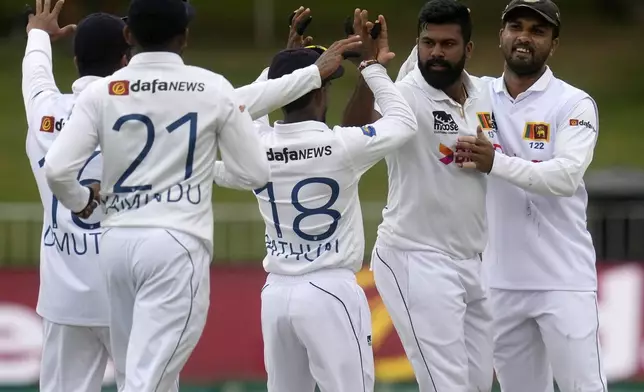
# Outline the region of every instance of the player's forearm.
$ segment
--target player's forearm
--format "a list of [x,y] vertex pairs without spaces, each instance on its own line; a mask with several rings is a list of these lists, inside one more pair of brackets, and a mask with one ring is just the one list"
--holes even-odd
[[49,35],[44,30],[32,29],[28,35],[28,39],[22,66],[22,92],[26,110],[28,110],[30,102],[36,95],[45,90],[55,88],[55,82],[53,74],[52,55],[52,49]]
[[408,103],[389,77],[384,67],[380,65],[371,65],[363,70],[362,74],[369,88],[373,93],[376,103],[380,108],[382,115],[381,121],[385,119],[395,122],[395,129],[404,132],[412,133],[416,131],[418,127],[415,115]]
[[360,75],[359,80],[353,93],[345,108],[343,115],[342,124],[343,127],[362,126],[372,123],[377,120],[380,116],[374,109],[374,97],[373,93],[362,76]]
[[85,209],[90,201],[90,193],[88,188],[81,185],[76,178],[76,175],[66,170],[61,170],[58,163],[50,164],[46,160],[44,168],[47,181],[49,187],[60,203],[70,210],[77,213]]
[[245,105],[252,119],[257,119],[266,115],[296,100],[311,91],[321,87],[321,78],[318,66],[313,65],[302,69],[299,69],[290,74],[277,79],[268,80],[264,81],[241,87],[235,90],[240,104]]
[[557,158],[542,162],[532,162],[516,157],[510,157],[499,152],[496,152],[493,167],[489,174],[505,180],[527,191],[549,196],[572,197],[580,185],[585,169],[583,162],[567,159]]

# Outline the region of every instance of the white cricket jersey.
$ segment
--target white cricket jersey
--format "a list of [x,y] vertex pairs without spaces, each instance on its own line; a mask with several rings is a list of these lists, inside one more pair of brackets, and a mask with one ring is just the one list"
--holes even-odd
[[45,171],[50,188],[71,211],[81,211],[88,203],[89,191],[78,183],[75,174],[99,143],[104,159],[101,189],[101,199],[105,212],[103,227],[152,227],[178,230],[201,238],[212,253],[213,242],[212,187],[217,146],[228,168],[250,186],[261,187],[268,181],[268,162],[245,104],[238,100],[230,83],[222,76],[200,68],[185,65],[179,55],[166,52],[136,54],[127,66],[109,77],[95,82],[81,94],[64,131],[46,156]]
[[383,212],[383,220],[378,230],[377,246],[413,251],[430,251],[444,254],[454,259],[471,259],[484,251],[487,240],[485,203],[487,176],[477,171],[460,169],[456,164],[454,154],[458,137],[466,135],[475,136],[479,125],[494,144],[496,132],[491,104],[484,82],[464,72],[464,81],[468,96],[465,104],[461,106],[442,91],[432,87],[426,82],[417,66],[413,66],[409,74],[400,77],[396,85],[415,113],[419,127],[416,138],[386,157],[389,180],[389,190],[387,204]]
[[[417,124],[413,113],[393,84],[382,65],[371,65],[363,70],[362,74],[372,90],[383,112],[383,118],[373,124],[362,127],[335,127],[331,129],[324,123],[313,121],[285,124],[277,121],[274,129],[264,124],[260,126],[259,131],[271,169],[270,181],[264,187],[254,190],[266,227],[265,240],[267,251],[264,266],[267,272],[285,275],[299,275],[327,268],[345,268],[356,272],[362,267],[364,252],[364,234],[358,188],[360,177],[384,156],[398,148],[415,135]],[[228,173],[226,163],[218,163],[215,179],[218,185],[240,188],[245,188],[234,175]]]
[[[52,72],[52,55],[49,35],[42,30],[30,30],[23,66],[22,88],[28,124],[26,150],[37,184],[44,210],[40,255],[40,284],[37,311],[41,317],[58,324],[88,326],[107,326],[109,321],[107,297],[105,281],[98,264],[101,213],[97,213],[88,220],[78,219],[54,197],[47,184],[43,167],[45,155],[68,119],[77,97],[89,84],[100,78],[94,77],[82,77],[72,85],[73,94],[62,94],[57,87]],[[81,183],[99,182],[101,171],[101,154],[96,150],[75,174]]]
[[596,255],[586,223],[587,194],[583,180],[584,173],[591,161],[598,134],[598,112],[595,102],[588,94],[556,78],[549,69],[534,85],[514,99],[508,94],[502,77],[491,81],[489,91],[494,102],[498,131],[498,140],[503,152],[497,150],[488,188],[489,245],[483,256],[491,288],[525,290],[596,290],[597,283],[595,263]]

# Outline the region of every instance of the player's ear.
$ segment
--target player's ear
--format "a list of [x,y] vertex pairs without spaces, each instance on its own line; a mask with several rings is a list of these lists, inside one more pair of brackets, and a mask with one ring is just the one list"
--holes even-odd
[[186,49],[188,45],[189,30],[187,27],[184,33],[184,35],[181,50],[182,48],[182,52]]
[[120,68],[123,68],[127,66],[129,62],[128,55],[126,54],[124,54],[121,59],[120,64]]
[[502,46],[502,37],[504,29],[505,28],[501,28],[499,31],[499,48],[503,47]]
[[73,59],[74,65],[75,67],[78,72],[78,67],[77,58],[75,55]]
[[133,35],[129,27],[129,26],[126,25],[123,30],[123,34],[126,41],[129,46],[134,47],[136,43]]
[[467,43],[465,47],[465,55],[468,60],[471,58],[474,47],[474,43],[471,41]]
[[560,41],[558,37],[553,40],[553,42],[552,47],[550,51],[550,56],[553,56],[555,52],[559,45]]

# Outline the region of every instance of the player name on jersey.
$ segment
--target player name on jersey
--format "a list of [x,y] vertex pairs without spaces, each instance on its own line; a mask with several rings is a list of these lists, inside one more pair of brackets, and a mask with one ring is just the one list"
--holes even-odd
[[201,92],[205,91],[205,83],[201,82],[187,81],[164,81],[157,79],[150,81],[139,80],[133,81],[125,80],[113,81],[109,83],[108,88],[109,94],[115,96],[126,96],[131,93],[148,92],[154,94],[158,92],[165,92],[169,91],[174,92]]
[[274,240],[267,234],[265,234],[265,241],[267,252],[272,256],[288,258],[292,258],[298,261],[304,261],[313,262],[322,255],[328,252],[336,253],[340,253],[340,240],[337,239],[326,242],[321,242],[317,244],[313,243],[296,243],[280,240]]
[[186,201],[194,205],[200,204],[202,197],[202,193],[200,184],[193,185],[187,184],[175,184],[166,191],[158,193],[147,193],[120,195],[110,195],[102,198],[102,202],[105,206],[105,210],[106,214],[113,213],[117,213],[126,210],[131,210],[140,208],[152,202],[167,203],[174,203]]

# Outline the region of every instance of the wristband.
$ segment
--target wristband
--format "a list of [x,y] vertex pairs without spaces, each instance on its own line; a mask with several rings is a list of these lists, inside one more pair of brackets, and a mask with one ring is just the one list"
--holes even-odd
[[371,60],[366,60],[361,62],[358,68],[359,72],[363,70],[370,65],[379,64],[379,62],[377,60],[373,59]]

